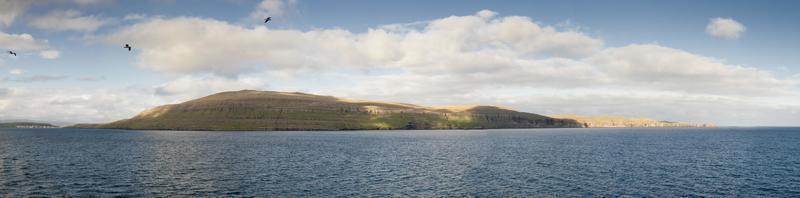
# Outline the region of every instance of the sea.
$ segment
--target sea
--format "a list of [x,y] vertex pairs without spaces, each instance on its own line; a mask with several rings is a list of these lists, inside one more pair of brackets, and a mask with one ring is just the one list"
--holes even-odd
[[620,128],[472,130],[356,131],[218,132],[200,131],[156,131],[81,129],[0,129],[0,197],[383,197],[800,197],[800,128],[752,127],[722,127],[718,128]]

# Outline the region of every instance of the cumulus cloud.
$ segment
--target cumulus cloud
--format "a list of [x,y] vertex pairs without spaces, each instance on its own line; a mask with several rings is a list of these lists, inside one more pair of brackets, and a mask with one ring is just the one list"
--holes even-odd
[[31,51],[36,50],[42,50],[48,48],[48,42],[45,40],[40,40],[34,39],[34,37],[29,34],[8,34],[0,31],[0,48],[6,49]]
[[34,18],[30,23],[33,27],[46,30],[57,31],[68,31],[89,32],[93,32],[103,25],[108,23],[109,19],[104,19],[93,15],[87,16],[83,16],[78,10],[55,10],[57,11],[52,11],[46,15]]
[[719,60],[655,44],[635,44],[614,48],[603,48],[603,41],[579,32],[541,25],[529,18],[516,16],[500,17],[490,10],[483,10],[471,16],[453,16],[416,24],[379,26],[363,33],[355,33],[340,29],[319,29],[307,31],[285,30],[272,30],[262,27],[248,28],[210,19],[192,18],[154,19],[137,24],[107,36],[106,41],[114,44],[128,40],[140,45],[139,66],[163,72],[184,74],[209,73],[232,77],[251,70],[327,71],[351,68],[374,69],[396,69],[398,74],[367,77],[363,80],[378,88],[392,87],[396,90],[426,90],[433,93],[488,86],[542,86],[566,88],[607,86],[664,90],[692,93],[709,93],[727,95],[745,95],[755,93],[784,94],[787,88],[796,85],[790,81],[778,79],[768,72],[744,66],[726,64]]
[[714,37],[719,38],[730,40],[735,40],[739,38],[746,30],[745,26],[738,22],[730,18],[712,18],[706,28],[706,32],[710,35]]
[[600,49],[604,42],[579,32],[559,31],[553,27],[539,25],[527,17],[513,17],[493,18],[483,10],[479,15],[450,17],[429,22],[421,29],[411,27],[385,26],[375,28],[361,34],[339,29],[320,29],[308,31],[286,30],[271,30],[264,27],[249,28],[211,19],[182,17],[169,19],[153,19],[125,28],[106,37],[106,42],[115,44],[125,41],[130,41],[140,48],[139,66],[169,73],[185,73],[208,72],[228,76],[234,76],[255,66],[277,69],[316,69],[328,67],[352,66],[356,67],[387,66],[427,68],[448,67],[450,63],[436,63],[442,60],[457,61],[467,59],[478,59],[482,56],[502,58],[498,55],[513,56],[527,56],[539,54],[560,57],[578,57],[585,56]]
[[60,52],[56,50],[45,50],[40,52],[40,57],[44,59],[56,59],[60,56]]

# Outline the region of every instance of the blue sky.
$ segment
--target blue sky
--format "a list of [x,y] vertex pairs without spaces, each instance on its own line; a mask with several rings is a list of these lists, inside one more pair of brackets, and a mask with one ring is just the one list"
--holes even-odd
[[[681,121],[710,122],[726,125],[797,125],[800,121],[800,100],[797,82],[800,77],[800,31],[797,1],[407,1],[382,2],[376,1],[244,0],[194,1],[172,0],[123,1],[119,0],[61,0],[37,1],[0,0],[0,32],[4,35],[30,35],[35,41],[0,40],[0,48],[15,50],[20,55],[0,57],[0,102],[0,119],[55,120],[61,122],[105,122],[131,116],[144,109],[158,104],[178,102],[219,91],[246,89],[302,91],[346,97],[418,103],[426,105],[463,104],[493,104],[541,114],[619,115]],[[714,18],[729,20],[742,26],[741,30],[726,30],[737,38],[714,36],[706,30]],[[23,42],[32,42],[33,48],[11,49]],[[58,57],[43,58],[43,51],[58,51]],[[136,50],[129,53],[120,47],[131,42]],[[266,14],[275,19],[265,26],[260,20]],[[474,40],[450,39],[442,35],[463,36]],[[28,109],[59,109],[49,112]],[[171,36],[184,39],[160,40]],[[59,20],[45,20],[60,14]],[[389,29],[392,24],[404,30]],[[577,75],[559,76],[572,71]],[[236,39],[254,39],[252,43]]]

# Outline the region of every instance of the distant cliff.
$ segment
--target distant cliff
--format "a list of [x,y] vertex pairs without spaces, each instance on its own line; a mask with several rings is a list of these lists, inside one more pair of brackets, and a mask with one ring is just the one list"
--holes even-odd
[[351,100],[332,97],[300,93],[243,90],[243,91],[224,92],[177,104],[165,105],[146,110],[134,117],[105,124],[85,124],[72,126],[80,128],[150,129],[169,130],[347,130],[402,129],[474,129],[584,127],[573,119],[560,119],[529,113],[520,112],[492,106],[426,107],[409,104]]
[[567,115],[555,115],[550,117],[565,119],[569,119],[574,120],[588,128],[598,128],[621,127],[715,127],[711,124],[700,124],[666,121],[661,121],[644,118],[631,118],[616,116],[589,116]]

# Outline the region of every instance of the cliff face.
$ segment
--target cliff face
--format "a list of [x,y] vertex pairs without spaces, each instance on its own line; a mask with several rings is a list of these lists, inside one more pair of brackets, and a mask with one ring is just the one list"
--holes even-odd
[[425,107],[408,104],[349,100],[326,96],[298,93],[242,90],[244,91],[224,92],[178,104],[165,105],[149,109],[132,118],[101,125],[83,125],[84,127],[99,128],[184,130],[352,130],[375,129],[464,129],[495,128],[535,128],[558,127],[582,127],[583,125],[570,119],[558,119],[530,113],[521,112],[490,106],[445,107],[441,108]]
[[664,121],[642,118],[631,118],[615,116],[588,116],[566,115],[554,115],[553,118],[568,119],[574,120],[585,127],[590,128],[600,128],[623,127],[714,127],[714,125],[708,124],[698,124],[679,122]]

